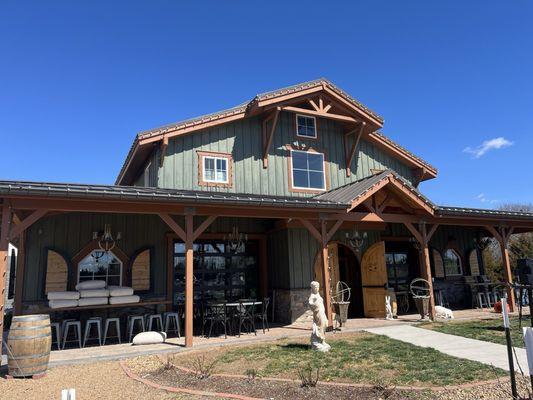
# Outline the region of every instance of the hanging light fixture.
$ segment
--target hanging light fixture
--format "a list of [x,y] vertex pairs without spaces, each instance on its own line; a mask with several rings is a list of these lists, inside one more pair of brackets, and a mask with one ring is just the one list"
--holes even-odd
[[476,236],[476,237],[473,238],[473,241],[475,248],[482,252],[484,250],[489,246],[491,242],[491,238],[487,237],[481,237],[481,235],[479,231]]
[[245,244],[248,239],[248,234],[243,234],[239,232],[238,227],[234,226],[231,233],[227,235],[224,235],[224,241],[226,245],[230,252],[235,254],[239,252],[243,251]]
[[365,242],[368,236],[366,231],[361,234],[359,232],[355,227],[352,233],[346,232],[345,237],[347,242],[356,252],[360,252],[361,249]]
[[418,240],[414,237],[410,237],[409,240],[409,241],[416,250],[421,251],[421,246]]
[[100,249],[102,253],[99,258],[104,254],[112,250],[116,245],[117,241],[121,240],[121,232],[118,232],[115,239],[111,231],[111,224],[105,224],[103,233],[97,232],[93,232],[93,240],[96,240]]

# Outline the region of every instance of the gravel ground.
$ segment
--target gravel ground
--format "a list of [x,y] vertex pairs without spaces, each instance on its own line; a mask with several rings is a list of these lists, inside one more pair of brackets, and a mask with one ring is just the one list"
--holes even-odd
[[[171,399],[177,400],[185,398],[149,387],[141,383],[134,381],[127,377],[117,361],[102,362],[72,366],[57,367],[50,369],[45,377],[37,380],[25,379],[16,379],[12,380],[0,379],[0,399],[40,400],[51,399],[57,400],[61,398],[61,388],[75,388],[77,400],[92,399],[118,399],[145,400],[155,398],[164,400]],[[195,397],[186,396],[190,399]]]

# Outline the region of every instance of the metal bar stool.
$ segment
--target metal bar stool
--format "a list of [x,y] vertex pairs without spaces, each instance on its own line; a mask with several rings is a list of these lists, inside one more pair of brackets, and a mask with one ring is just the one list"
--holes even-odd
[[81,329],[81,323],[80,321],[72,320],[65,320],[64,323],[62,330],[63,332],[63,338],[62,349],[64,349],[67,342],[68,335],[71,327],[74,328],[74,335],[75,333],[77,339],[72,340],[72,341],[76,341],[77,340],[79,344],[79,348],[82,348]]
[[136,323],[140,323],[140,328],[139,332],[144,332],[146,331],[145,327],[145,323],[144,316],[129,316],[128,319],[128,329],[127,329],[129,333],[128,341],[130,342],[132,341],[132,337],[134,332]]
[[[170,331],[175,332],[177,333],[177,337],[180,338],[180,330],[179,313],[177,312],[165,312],[164,315],[165,323],[164,332],[168,334]],[[171,324],[172,321],[173,323],[173,329],[170,328]]]
[[102,318],[100,317],[90,317],[86,322],[84,334],[83,347],[85,347],[87,342],[90,337],[91,330],[92,326],[95,326],[97,331],[98,341],[98,342],[101,347],[102,343]]
[[[61,350],[61,334],[60,323],[58,322],[54,322],[50,324],[51,326],[51,330],[55,330],[55,335],[57,347],[58,350]],[[52,340],[54,336],[54,332],[52,332]]]
[[116,338],[118,339],[118,343],[121,344],[121,337],[120,322],[120,318],[116,317],[114,318],[107,318],[105,322],[104,333],[103,338],[103,342],[104,346],[108,337],[108,336],[107,336],[110,325],[113,324],[115,325],[116,336],[109,336],[110,339],[111,338]]
[[488,308],[489,306],[487,297],[486,293],[482,292],[477,293],[478,305],[480,308],[484,308],[484,307]]
[[151,314],[146,316],[147,318],[146,322],[147,324],[147,330],[151,332],[155,321],[157,324],[158,329],[159,327],[159,331],[163,331],[163,322],[162,315],[160,314]]

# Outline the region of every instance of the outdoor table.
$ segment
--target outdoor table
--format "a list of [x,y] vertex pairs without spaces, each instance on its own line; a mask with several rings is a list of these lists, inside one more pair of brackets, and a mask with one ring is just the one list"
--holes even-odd
[[[225,306],[227,310],[229,307],[229,309],[227,313],[231,316],[229,317],[234,317],[237,313],[238,307],[242,305],[243,307],[250,306],[254,306],[263,305],[262,301],[253,301],[231,302],[226,302],[222,301],[224,302],[210,302],[206,303],[209,307],[209,305],[217,307]],[[231,326],[232,325],[231,321],[230,324],[231,330],[233,330]],[[235,332],[232,333],[235,334]]]

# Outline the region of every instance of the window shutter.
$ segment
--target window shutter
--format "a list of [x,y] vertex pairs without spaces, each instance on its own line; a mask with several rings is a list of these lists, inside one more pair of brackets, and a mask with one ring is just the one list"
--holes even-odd
[[46,280],[45,289],[45,294],[52,291],[63,291],[67,290],[68,274],[68,265],[64,257],[55,251],[51,250],[48,250],[47,255]]
[[132,265],[132,286],[134,290],[144,291],[150,289],[150,249],[146,249],[137,255]]
[[480,270],[479,266],[477,250],[473,249],[470,253],[469,258],[469,262],[471,274],[473,276],[479,276],[480,274]]
[[444,270],[442,257],[438,251],[434,249],[433,252],[433,256],[435,273],[435,277],[438,278],[444,278]]

